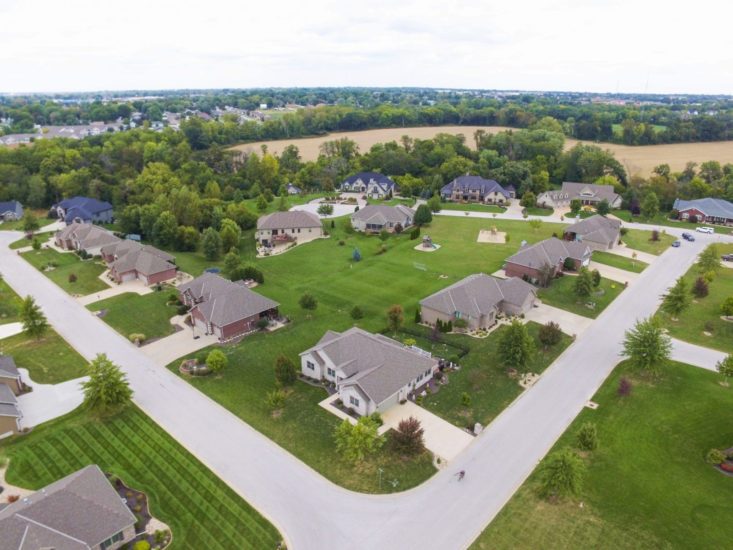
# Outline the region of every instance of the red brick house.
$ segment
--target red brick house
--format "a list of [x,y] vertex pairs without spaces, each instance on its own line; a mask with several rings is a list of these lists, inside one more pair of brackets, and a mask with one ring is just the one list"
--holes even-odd
[[141,280],[144,284],[149,286],[176,278],[177,270],[173,256],[154,247],[145,245],[129,240],[124,240],[102,247],[100,251],[102,257],[109,267],[109,277],[119,284],[125,282],[136,280]]
[[698,222],[731,225],[733,225],[733,203],[717,198],[703,198],[689,201],[677,199],[673,205],[673,209],[678,211],[680,220],[688,220],[694,217]]
[[222,341],[229,340],[256,330],[261,319],[272,319],[278,316],[278,303],[250,290],[243,282],[231,282],[216,274],[205,273],[201,276],[178,287],[181,301],[189,307],[194,326],[208,334],[214,334]]
[[591,248],[585,243],[573,241],[566,241],[553,237],[532,245],[525,245],[515,254],[507,259],[504,268],[507,277],[518,277],[536,283],[541,282],[544,276],[543,271],[549,266],[549,275],[552,279],[562,271],[566,259],[570,258],[573,262],[575,271],[589,264],[592,252]]

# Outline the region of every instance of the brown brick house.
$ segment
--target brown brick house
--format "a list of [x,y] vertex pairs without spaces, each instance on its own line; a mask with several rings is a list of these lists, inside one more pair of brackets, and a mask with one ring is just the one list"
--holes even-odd
[[562,271],[566,259],[569,258],[573,261],[574,269],[577,270],[589,264],[591,258],[592,250],[586,243],[562,240],[553,237],[531,245],[525,245],[516,253],[507,259],[504,268],[507,277],[518,277],[534,283],[541,282],[544,276],[543,271],[547,268],[549,277],[553,278]]
[[232,282],[212,273],[205,273],[201,276],[178,287],[181,301],[189,307],[194,326],[206,334],[214,334],[222,341],[229,340],[256,330],[258,322],[263,318],[272,319],[278,316],[278,303],[251,290],[242,282]]
[[620,237],[621,221],[604,217],[600,215],[595,215],[565,227],[563,233],[566,240],[582,242],[589,246],[593,250],[605,250],[612,249],[618,242]]
[[177,272],[174,256],[149,245],[143,245],[137,242],[129,240],[121,240],[121,241],[102,247],[100,251],[103,259],[109,267],[109,277],[118,283],[136,280],[141,280],[148,286],[176,278]]
[[106,229],[90,223],[85,223],[73,222],[55,233],[55,244],[62,249],[68,250],[83,251],[93,256],[99,255],[102,247],[108,245],[120,242],[121,240]]

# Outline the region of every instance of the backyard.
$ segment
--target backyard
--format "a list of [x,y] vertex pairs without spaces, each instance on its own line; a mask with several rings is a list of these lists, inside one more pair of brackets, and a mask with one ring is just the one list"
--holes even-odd
[[[625,364],[619,365],[592,400],[600,405],[597,410],[584,409],[556,444],[554,450],[574,446],[577,431],[584,422],[594,422],[598,430],[599,448],[585,457],[587,470],[579,496],[552,505],[537,496],[538,480],[537,471],[529,478],[472,546],[473,550],[531,548],[727,548],[733,536],[733,524],[730,520],[733,510],[733,478],[724,476],[705,462],[705,454],[712,448],[726,448],[733,445],[733,427],[729,412],[733,407],[733,388],[722,386],[716,373],[677,363],[671,363],[660,378],[652,381],[639,377]],[[622,397],[617,392],[622,376],[631,379],[633,386],[630,396]]]
[[53,329],[49,328],[43,338],[37,339],[29,337],[22,333],[0,340],[0,353],[12,355],[18,367],[28,369],[31,378],[34,382],[46,384],[53,384],[77,378],[86,375],[86,361],[57,334]]
[[164,286],[162,290],[143,295],[130,292],[89,304],[88,309],[94,312],[105,312],[99,317],[126,338],[132,333],[144,334],[146,340],[156,339],[173,333],[174,329],[170,322],[171,317],[176,316],[176,305],[168,305],[169,297],[177,292],[172,287]]
[[[585,317],[595,318],[625,289],[624,284],[602,278],[598,288],[594,288],[591,295],[587,298],[580,298],[574,293],[575,276],[566,275],[551,281],[550,287],[540,289],[538,295],[542,302],[551,306],[557,307]],[[593,308],[588,304],[594,304]]]
[[65,416],[34,429],[31,434],[12,438],[0,443],[0,453],[9,457],[8,483],[24,487],[38,489],[89,464],[97,464],[104,471],[118,476],[128,485],[148,494],[153,515],[172,527],[174,549],[202,548],[228,550],[232,548],[276,548],[281,538],[275,528],[231,489],[138,409],[132,406],[116,416],[102,420],[92,416],[83,407]]
[[651,241],[652,232],[638,229],[628,229],[626,234],[621,236],[621,240],[626,244],[628,248],[657,255],[665,251],[676,239],[675,237],[662,231],[659,235],[659,241]]
[[[22,254],[23,258],[69,294],[83,296],[110,288],[99,277],[106,269],[103,263],[93,260],[82,260],[74,253],[60,253],[52,249],[43,249],[38,251],[32,250]],[[70,281],[70,275],[75,275],[76,279],[74,282]],[[54,266],[50,270],[46,269],[48,265]]]
[[593,251],[592,258],[593,261],[607,265],[635,273],[641,273],[648,265],[648,264],[639,260],[603,251]]

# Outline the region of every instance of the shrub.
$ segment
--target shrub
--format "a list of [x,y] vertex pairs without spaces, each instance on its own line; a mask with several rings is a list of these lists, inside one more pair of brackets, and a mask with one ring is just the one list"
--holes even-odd
[[652,230],[651,235],[651,241],[655,242],[659,241],[660,237],[660,235],[659,231],[655,229],[656,230]]
[[268,407],[274,410],[282,408],[284,406],[286,398],[286,394],[283,390],[278,388],[266,394],[266,399],[265,401]]
[[378,427],[379,427],[383,426],[384,422],[382,418],[380,413],[375,411],[375,412],[370,415],[369,414],[369,418],[375,422]]
[[295,365],[291,359],[286,356],[281,354],[277,358],[275,362],[275,378],[277,383],[282,386],[290,386],[297,380],[297,371]]
[[73,283],[77,282],[77,275],[74,273],[70,273],[68,277],[68,281],[69,283]]
[[415,312],[415,318],[414,320],[416,324],[420,324],[422,322],[421,313],[420,309],[418,307]]
[[309,293],[304,293],[299,300],[299,304],[303,310],[308,310],[312,311],[317,308],[318,302],[314,296]]
[[409,455],[416,455],[420,453],[424,450],[424,431],[419,420],[413,417],[409,417],[400,421],[397,428],[392,434],[392,438],[395,448],[402,453]]
[[350,311],[350,315],[352,319],[357,320],[363,318],[363,314],[364,315],[362,310],[359,306],[355,305]]
[[453,326],[459,329],[463,329],[467,328],[468,324],[468,322],[464,319],[455,319],[453,322]]
[[410,240],[414,240],[418,238],[419,238],[421,232],[420,227],[416,226],[410,231],[409,236]]
[[600,286],[601,280],[601,276],[600,272],[596,269],[595,269],[591,272],[593,285],[596,288]]
[[148,541],[144,540],[140,540],[133,545],[133,550],[150,550],[151,547]]
[[730,296],[725,299],[721,305],[721,313],[725,316],[729,317],[733,316],[733,296]]
[[619,382],[619,386],[617,392],[619,396],[624,397],[628,396],[631,394],[633,386],[630,380],[624,377],[622,377]]
[[387,252],[387,246],[384,244],[382,244],[378,250],[377,249],[376,255],[381,255]]
[[628,232],[628,228],[624,227],[621,227],[620,230],[620,234],[621,236],[625,236]]
[[697,277],[693,286],[692,290],[694,295],[698,298],[703,298],[709,295],[709,286],[706,280],[702,277]]
[[41,249],[41,243],[39,239],[35,238],[34,237],[32,244],[32,246],[33,250],[37,251]]
[[558,323],[550,321],[540,327],[538,337],[541,343],[547,348],[555,345],[560,342],[562,336],[562,332]]
[[575,262],[572,258],[568,257],[563,261],[563,269],[573,271],[571,270],[575,270]]
[[270,322],[270,321],[267,317],[263,317],[258,320],[257,325],[258,329],[263,330],[269,326]]
[[224,352],[218,349],[214,349],[207,355],[206,360],[206,364],[212,372],[219,372],[226,367],[228,363],[228,359]]
[[578,493],[581,484],[585,466],[581,458],[569,448],[554,452],[546,458],[539,472],[540,486],[540,496],[547,498],[560,498],[567,495],[574,495]]
[[242,279],[249,279],[253,280],[259,284],[264,284],[264,276],[262,272],[258,269],[252,266],[246,266],[242,272]]
[[724,462],[726,458],[724,454],[721,450],[713,448],[709,450],[706,456],[706,462],[710,464],[718,465]]
[[461,396],[461,401],[463,406],[466,407],[470,407],[471,405],[471,397],[467,392],[463,392]]
[[597,429],[595,424],[591,422],[585,422],[580,428],[576,436],[578,448],[585,451],[594,451],[598,446],[598,442]]
[[383,229],[382,229],[379,234],[379,236],[380,240],[385,241],[389,239],[389,233],[387,230]]
[[145,334],[139,333],[133,333],[129,335],[129,340],[134,343],[138,345],[145,341]]
[[201,351],[196,354],[195,359],[197,364],[200,365],[205,365],[208,353],[205,351]]
[[418,226],[428,224],[432,222],[432,213],[429,206],[426,204],[421,204],[417,209],[414,218],[414,223]]
[[344,246],[345,245],[345,241],[342,239],[338,241],[338,245],[340,246]]
[[401,223],[398,222],[394,227],[394,230],[395,234],[400,234],[402,233],[404,229]]

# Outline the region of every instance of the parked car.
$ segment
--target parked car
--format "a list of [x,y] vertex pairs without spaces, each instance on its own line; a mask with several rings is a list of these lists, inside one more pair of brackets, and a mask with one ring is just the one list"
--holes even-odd
[[704,226],[696,227],[696,231],[701,233],[712,234],[714,233],[714,229],[711,227]]
[[721,259],[724,261],[733,262],[733,254],[725,254],[721,256]]
[[692,240],[694,240],[694,236],[691,233],[687,232],[683,232],[682,234],[682,238],[689,241]]
[[677,240],[675,240],[671,245],[671,246],[676,248],[681,246],[681,241]]

